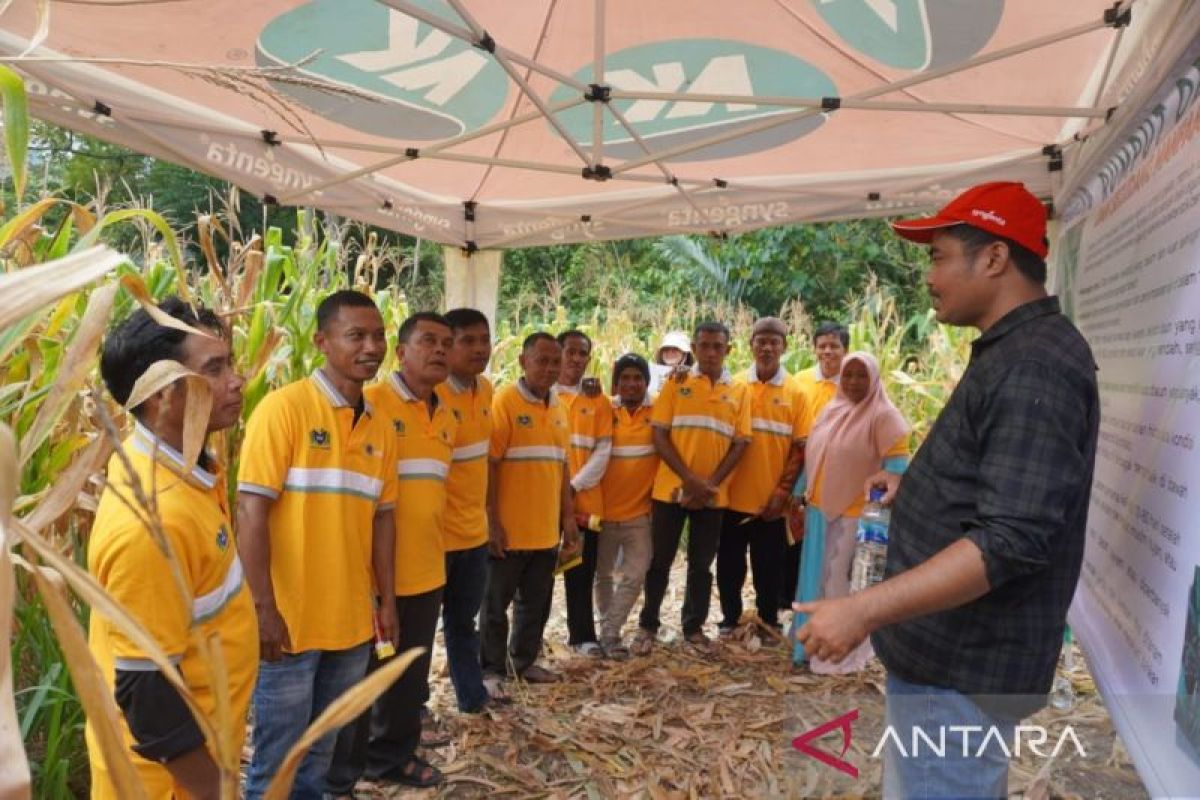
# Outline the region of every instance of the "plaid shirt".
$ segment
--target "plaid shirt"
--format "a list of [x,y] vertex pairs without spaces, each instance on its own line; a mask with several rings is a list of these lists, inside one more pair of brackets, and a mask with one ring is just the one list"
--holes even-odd
[[1037,707],[1051,687],[1067,614],[1080,572],[1100,413],[1094,362],[1087,342],[1060,310],[1054,296],[1019,306],[974,341],[969,366],[905,474],[892,511],[887,577],[915,567],[964,536],[981,549],[991,591],[966,605],[883,628],[873,635],[874,646],[885,666],[904,681],[951,688],[965,694],[1039,695],[1027,701]]

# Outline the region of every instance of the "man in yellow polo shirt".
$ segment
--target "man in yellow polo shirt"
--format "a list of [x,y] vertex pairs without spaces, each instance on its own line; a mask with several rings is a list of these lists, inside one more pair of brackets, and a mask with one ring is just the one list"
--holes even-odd
[[728,480],[751,439],[751,403],[746,386],[734,384],[723,364],[730,350],[729,330],[720,322],[706,322],[697,327],[691,343],[696,362],[684,380],[668,380],[655,402],[652,418],[655,445],[661,459],[652,491],[652,528],[653,554],[645,585],[645,599],[633,648],[639,653],[649,652],[660,625],[659,614],[685,521],[689,523],[687,585],[682,614],[682,632],[686,642],[701,655],[711,655],[713,648],[703,629],[709,609],[712,579],[711,567],[717,552],[724,508],[728,505]]
[[[842,362],[847,352],[850,340],[848,328],[838,322],[825,321],[818,325],[813,336],[813,344],[817,362],[813,367],[798,372],[792,379],[792,385],[806,397],[810,419],[814,422],[821,411],[836,395],[841,372]],[[798,583],[801,542],[790,542],[785,559],[786,570],[779,600],[779,609],[790,611]]]
[[[556,682],[557,676],[535,662],[540,651],[560,539],[564,552],[577,552],[579,546],[566,458],[569,436],[566,415],[551,390],[561,370],[562,350],[555,338],[540,331],[525,338],[519,360],[523,375],[517,382],[498,391],[493,402],[493,426],[489,451],[488,511],[489,532],[489,564],[481,617],[481,661],[485,673],[501,678],[511,672],[531,683]],[[509,634],[508,607],[515,602],[511,640]]]
[[[88,541],[88,569],[102,587],[142,624],[176,666],[203,711],[214,724],[218,690],[227,695],[231,715],[217,732],[233,753],[240,752],[245,730],[245,719],[258,665],[258,641],[254,610],[233,541],[225,478],[212,455],[203,451],[197,463],[185,464],[182,453],[186,390],[180,385],[155,392],[132,410],[135,431],[108,463],[107,478]],[[136,771],[149,800],[167,800],[176,796],[218,797],[220,789],[218,768],[188,705],[144,652],[97,611],[89,624],[89,646],[123,714],[121,723]],[[193,309],[175,296],[162,302],[161,311],[209,335],[199,335],[160,325],[139,308],[105,339],[100,371],[112,397],[125,406],[138,379],[157,361],[174,360],[206,379],[213,395],[206,429],[209,434],[232,427],[241,415],[243,379],[234,371],[228,330],[210,309]],[[86,734],[94,799],[119,800],[90,722]],[[151,498],[187,586],[179,587],[170,564],[138,511],[139,495]],[[215,638],[225,669],[225,686],[216,691],[218,677],[197,649],[197,641]]]
[[749,549],[758,615],[763,623],[778,629],[778,598],[784,584],[787,534],[783,515],[803,460],[804,444],[811,426],[806,396],[793,387],[780,360],[787,348],[787,327],[776,317],[763,317],[754,323],[749,344],[755,361],[736,381],[746,386],[750,394],[753,437],[729,484],[729,507],[724,517],[717,560],[717,580],[723,617],[718,630],[726,636],[737,626],[742,613],[742,589],[746,575],[746,554]]
[[[238,489],[238,546],[258,612],[262,660],[254,696],[253,758],[248,769],[246,797],[260,798],[288,752],[311,722],[335,699],[365,676],[376,614],[382,636],[396,641],[395,604],[385,602],[373,613],[374,594],[381,586],[389,596],[394,585],[395,535],[393,512],[397,490],[394,429],[363,397],[363,384],[374,377],[388,348],[381,314],[369,296],[347,290],[333,293],[317,306],[315,342],[326,362],[310,376],[267,395],[250,416],[242,449]],[[330,733],[312,747],[299,768],[291,794],[294,800],[322,800],[336,735]]]
[[612,444],[612,406],[595,379],[583,379],[591,358],[592,340],[581,330],[568,330],[555,337],[563,350],[563,363],[559,378],[552,390],[567,413],[570,435],[568,462],[576,519],[581,534],[582,562],[563,574],[568,626],[568,645],[584,656],[599,657],[602,653],[596,634],[593,600],[593,588],[596,565],[598,525],[590,528],[587,521],[600,519],[604,509],[601,482],[608,465]]
[[[395,553],[395,603],[399,632],[399,652],[422,646],[426,651],[377,700],[371,710],[340,732],[328,783],[331,796],[352,798],[356,781],[365,774],[370,779],[420,787],[433,787],[443,780],[439,771],[416,753],[421,737],[421,711],[429,695],[428,676],[445,578],[445,552],[443,536],[446,482],[450,469],[457,425],[450,409],[443,404],[434,389],[448,377],[447,356],[454,342],[450,325],[439,313],[419,312],[408,317],[399,327],[397,353],[400,370],[365,389],[365,397],[393,430],[398,481],[395,520],[397,535]],[[370,670],[380,663],[373,657]]]
[[[630,352],[620,357],[613,366],[613,446],[610,461],[602,482],[604,508],[602,529],[598,537],[595,591],[596,606],[601,618],[601,645],[606,656],[619,660],[629,656],[629,651],[622,641],[622,629],[642,589],[652,553],[650,528],[651,490],[659,460],[653,441],[651,422],[652,407],[647,393],[652,373],[645,359]],[[614,582],[614,571],[620,557],[620,582]]]
[[437,389],[440,400],[449,408],[458,426],[448,483],[444,526],[446,584],[443,591],[442,621],[446,658],[459,710],[466,713],[481,713],[493,699],[484,684],[480,658],[480,642],[476,621],[482,603],[487,570],[487,523],[488,449],[491,431],[492,384],[483,373],[487,369],[492,349],[488,317],[474,308],[457,308],[444,314],[455,338],[448,355],[449,376]]
[[814,366],[798,372],[792,379],[792,386],[806,395],[814,418],[825,405],[833,399],[836,394],[842,363],[849,345],[849,332],[845,326],[830,320],[819,324],[813,335],[813,344],[817,362]]

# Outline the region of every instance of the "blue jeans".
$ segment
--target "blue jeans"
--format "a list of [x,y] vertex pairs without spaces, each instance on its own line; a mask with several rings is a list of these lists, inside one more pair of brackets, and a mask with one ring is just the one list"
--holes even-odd
[[[277,662],[262,661],[253,695],[254,723],[252,733],[254,752],[247,774],[245,797],[250,800],[262,797],[287,753],[315,718],[334,700],[365,676],[370,650],[370,642],[346,650],[334,651],[310,650],[295,654],[286,654]],[[302,761],[289,797],[293,800],[322,800],[336,736],[335,731],[317,741]]]
[[[887,798],[1007,798],[1009,756],[988,732],[994,729],[1011,751],[1017,719],[996,716],[985,711],[972,698],[951,689],[909,683],[889,673],[887,677],[887,724],[896,736],[892,739],[885,729],[883,796]],[[940,744],[944,740],[940,755],[933,750]],[[961,730],[968,726],[976,726],[968,732]],[[925,735],[914,734],[915,728]],[[898,740],[903,752],[895,745]]]
[[473,548],[445,553],[446,582],[443,592],[443,604],[442,613],[444,642],[450,675],[456,694],[458,709],[465,712],[477,711],[489,697],[483,681],[480,659],[480,639],[476,623],[484,596],[487,574],[487,544]]

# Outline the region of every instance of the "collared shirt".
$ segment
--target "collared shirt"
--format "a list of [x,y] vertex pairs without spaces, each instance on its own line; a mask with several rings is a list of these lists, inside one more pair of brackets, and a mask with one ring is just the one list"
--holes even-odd
[[473,383],[463,383],[452,375],[436,389],[440,399],[450,411],[457,424],[453,458],[448,480],[444,528],[444,543],[447,551],[457,551],[481,546],[487,542],[486,500],[488,475],[487,456],[492,425],[491,412],[493,388],[489,380],[480,374]]
[[652,406],[648,401],[631,412],[615,398],[612,409],[613,445],[610,460],[602,482],[604,502],[603,520],[622,523],[650,513],[651,489],[660,459],[653,443],[653,433],[651,424]]
[[613,431],[612,424],[611,401],[601,393],[591,398],[583,394],[581,386],[569,387],[557,384],[551,389],[567,413],[570,435],[568,451],[568,467],[576,494],[574,498],[575,511],[579,514],[602,515],[604,511],[602,480],[610,461]]
[[811,425],[807,397],[795,387],[782,365],[770,380],[765,382],[759,380],[756,367],[752,365],[736,381],[747,387],[750,394],[752,438],[729,483],[729,509],[748,514],[756,514],[762,509],[779,483],[793,443],[807,438]]
[[819,364],[799,372],[793,377],[791,382],[794,388],[803,393],[808,401],[810,416],[814,421],[823,408],[836,396],[840,375],[829,378],[824,378]]
[[1080,572],[1100,413],[1094,361],[1087,343],[1051,297],[1024,304],[1006,315],[973,343],[969,367],[908,468],[892,510],[887,577],[913,568],[963,537],[973,541],[982,552],[990,591],[963,606],[882,628],[873,635],[874,646],[887,668],[906,681],[952,688],[963,693],[1044,695],[1051,687],[1068,609]]
[[396,528],[395,564],[395,595],[412,596],[425,593],[444,585],[446,580],[443,526],[446,497],[446,482],[450,471],[456,431],[453,413],[433,396],[436,404],[431,416],[428,404],[413,393],[399,373],[392,373],[386,381],[368,386],[364,393],[379,417],[387,422],[393,432],[397,490],[397,498],[394,513]]
[[[185,464],[182,455],[139,423],[122,448],[132,472],[118,453],[109,458],[106,483],[88,541],[88,569],[100,585],[138,621],[178,668],[202,709],[213,719],[217,701],[207,659],[198,651],[193,631],[202,639],[215,636],[222,654],[230,703],[229,729],[220,731],[235,752],[240,751],[245,729],[244,721],[258,669],[258,635],[255,611],[236,550],[223,475]],[[114,690],[116,671],[155,671],[159,670],[139,646],[101,614],[92,614],[89,625],[89,645],[110,693]],[[140,514],[134,482],[146,496],[153,495],[164,536],[169,541],[191,598],[182,597],[169,563]],[[169,796],[174,782],[166,769],[129,751],[145,783]],[[89,726],[87,737],[96,791],[114,796],[97,738]],[[123,718],[120,722],[127,747],[135,743]]]
[[503,387],[497,392],[493,404],[493,425],[488,458],[497,464],[495,489],[499,518],[507,536],[508,548],[516,550],[546,549],[555,547],[559,540],[563,471],[566,467],[569,430],[565,411],[552,392],[545,401],[530,393],[522,377],[516,384]]
[[370,569],[374,512],[394,507],[397,487],[391,423],[377,415],[368,401],[356,423],[353,408],[319,369],[310,376],[268,394],[255,409],[248,422],[241,452],[238,491],[273,498],[268,520],[272,582],[278,607],[287,625],[293,651],[347,649],[369,640],[373,634],[373,575]]
[[[697,474],[707,477],[714,472],[735,440],[749,441],[752,435],[750,393],[744,384],[735,384],[727,370],[715,383],[694,368],[684,382],[667,381],[655,402],[652,417],[653,426],[670,430],[670,438],[684,463]],[[665,502],[679,502],[675,492],[682,486],[682,480],[663,460],[658,467],[652,494],[653,499]],[[718,489],[715,506],[721,508],[728,506],[728,476]]]

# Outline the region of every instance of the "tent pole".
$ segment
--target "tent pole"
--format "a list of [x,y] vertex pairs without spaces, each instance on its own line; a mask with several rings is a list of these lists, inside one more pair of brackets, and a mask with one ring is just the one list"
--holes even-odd
[[[283,195],[280,199],[280,204],[291,204],[298,198],[390,167],[403,162],[413,160],[413,157],[405,153],[313,185],[302,190]],[[489,135],[494,132],[537,119],[544,115],[539,112],[529,112],[518,117],[489,125],[433,144],[420,149],[418,157],[429,154],[469,141]],[[560,111],[586,102],[580,97],[549,106],[555,111]]]
[[[469,27],[454,26],[443,18],[429,13],[405,0],[378,0],[386,5],[411,16],[435,28],[475,46],[486,32],[460,3],[450,0],[450,4]],[[580,81],[515,52],[491,40],[492,52],[498,59],[502,57],[519,64],[555,81],[576,89],[582,94],[586,88]]]
[[[605,0],[594,0],[594,35],[593,84],[597,86],[605,85]],[[599,100],[593,100],[593,140],[591,165],[594,169],[603,163],[604,128],[604,108],[606,103]]]

